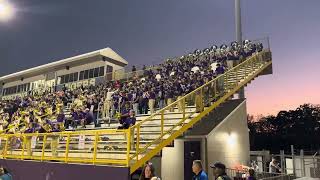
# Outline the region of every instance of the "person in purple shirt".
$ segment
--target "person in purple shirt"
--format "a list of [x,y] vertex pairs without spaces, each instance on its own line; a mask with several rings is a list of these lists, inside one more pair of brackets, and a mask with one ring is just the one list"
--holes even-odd
[[86,126],[87,125],[93,122],[94,122],[94,116],[92,112],[87,108],[86,108],[84,112],[84,118],[82,119],[81,120],[82,127],[85,128]]
[[216,74],[219,75],[224,73],[225,71],[224,67],[219,63],[218,62],[217,67],[215,71]]
[[150,112],[151,114],[155,112],[154,108],[155,106],[155,100],[156,96],[154,88],[151,88],[151,89],[147,91],[148,102],[148,106],[150,110]]
[[25,131],[25,133],[35,133],[36,131],[36,130],[33,123],[31,121],[28,125],[28,127]]

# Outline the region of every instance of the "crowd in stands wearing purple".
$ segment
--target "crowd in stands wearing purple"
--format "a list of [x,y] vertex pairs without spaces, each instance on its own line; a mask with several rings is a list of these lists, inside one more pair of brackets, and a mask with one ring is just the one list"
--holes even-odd
[[[136,123],[135,115],[154,113],[156,109],[160,109],[173,102],[177,99],[185,95],[236,65],[246,58],[253,54],[263,50],[263,45],[260,43],[255,44],[248,40],[243,41],[243,48],[236,42],[231,43],[230,46],[222,45],[219,47],[215,46],[202,50],[195,50],[194,52],[178,58],[167,59],[156,67],[148,69],[144,66],[143,71],[143,76],[134,75],[131,79],[123,81],[109,81],[99,85],[93,86],[91,85],[73,90],[65,88],[61,91],[50,93],[35,94],[31,93],[23,98],[18,97],[12,100],[4,100],[0,101],[0,130],[4,133],[28,133],[59,132],[68,129],[77,129],[78,126],[83,127],[89,124],[94,124],[96,128],[100,123],[96,119],[119,119],[119,128],[127,129]],[[70,103],[70,113],[65,113],[64,109]],[[132,73],[136,73],[136,68],[132,67]],[[195,100],[190,100],[191,105]],[[181,111],[181,106],[177,108]]]

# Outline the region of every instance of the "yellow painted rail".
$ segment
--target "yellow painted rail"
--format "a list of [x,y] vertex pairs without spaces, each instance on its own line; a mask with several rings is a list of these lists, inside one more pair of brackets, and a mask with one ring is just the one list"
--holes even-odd
[[27,159],[43,161],[58,161],[66,163],[87,163],[130,167],[131,173],[143,165],[148,160],[161,151],[162,148],[169,145],[174,139],[180,136],[207,114],[229,98],[248,83],[256,77],[271,64],[271,51],[265,50],[255,55],[254,55],[225,73],[208,82],[185,96],[178,97],[177,100],[126,130],[92,130],[68,132],[50,133],[18,134],[0,134],[0,157],[5,159],[10,158],[23,160]]

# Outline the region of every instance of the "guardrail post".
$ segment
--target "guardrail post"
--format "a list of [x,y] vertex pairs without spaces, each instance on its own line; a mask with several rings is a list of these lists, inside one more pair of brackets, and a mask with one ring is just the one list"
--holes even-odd
[[44,157],[45,148],[47,137],[47,135],[44,135],[43,138],[43,142],[42,140],[43,144],[42,149],[41,161],[43,161]]
[[164,111],[162,111],[161,114],[161,139],[163,137],[164,131]]
[[68,134],[67,137],[66,147],[65,156],[65,163],[68,163],[68,156],[69,150],[70,138],[70,134]]
[[24,154],[26,143],[26,135],[23,134],[22,136],[23,138],[22,147],[21,160],[25,159],[24,158]]
[[200,101],[201,99],[200,103],[201,101],[200,106],[201,111],[200,111],[201,113],[204,109],[204,98],[203,100],[204,96],[204,92],[202,87],[200,90]]
[[140,123],[137,127],[137,132],[136,147],[136,156],[137,160],[136,158],[137,162],[139,160],[139,156],[140,142]]
[[9,136],[8,135],[4,136],[6,137],[6,141],[4,150],[3,155],[4,159],[5,159],[7,155],[8,147]]
[[126,159],[127,157],[127,167],[129,167],[130,163],[130,158],[131,144],[131,128],[130,128],[126,130],[127,142],[127,152],[126,157],[127,155]]
[[93,160],[93,164],[97,163],[96,162],[97,154],[97,146],[99,138],[98,132],[95,132],[95,138],[94,145]]
[[183,97],[183,99],[180,99],[184,102],[182,104],[184,105],[182,106],[183,112],[183,121],[185,121],[186,111],[186,107],[185,102],[186,104],[185,99],[187,98]]

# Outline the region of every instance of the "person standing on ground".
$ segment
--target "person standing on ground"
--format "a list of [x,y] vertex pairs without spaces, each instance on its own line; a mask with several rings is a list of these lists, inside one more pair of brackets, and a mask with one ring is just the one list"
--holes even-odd
[[281,172],[281,167],[280,169],[279,164],[275,158],[272,158],[272,160],[269,164],[269,173],[276,173]]
[[213,175],[215,176],[215,180],[231,180],[231,179],[226,173],[226,168],[224,164],[220,162],[216,162],[216,163],[210,165],[211,168],[213,168]]
[[206,173],[204,172],[201,161],[199,160],[195,160],[194,162],[193,160],[192,170],[195,175],[192,180],[208,180],[208,177]]

